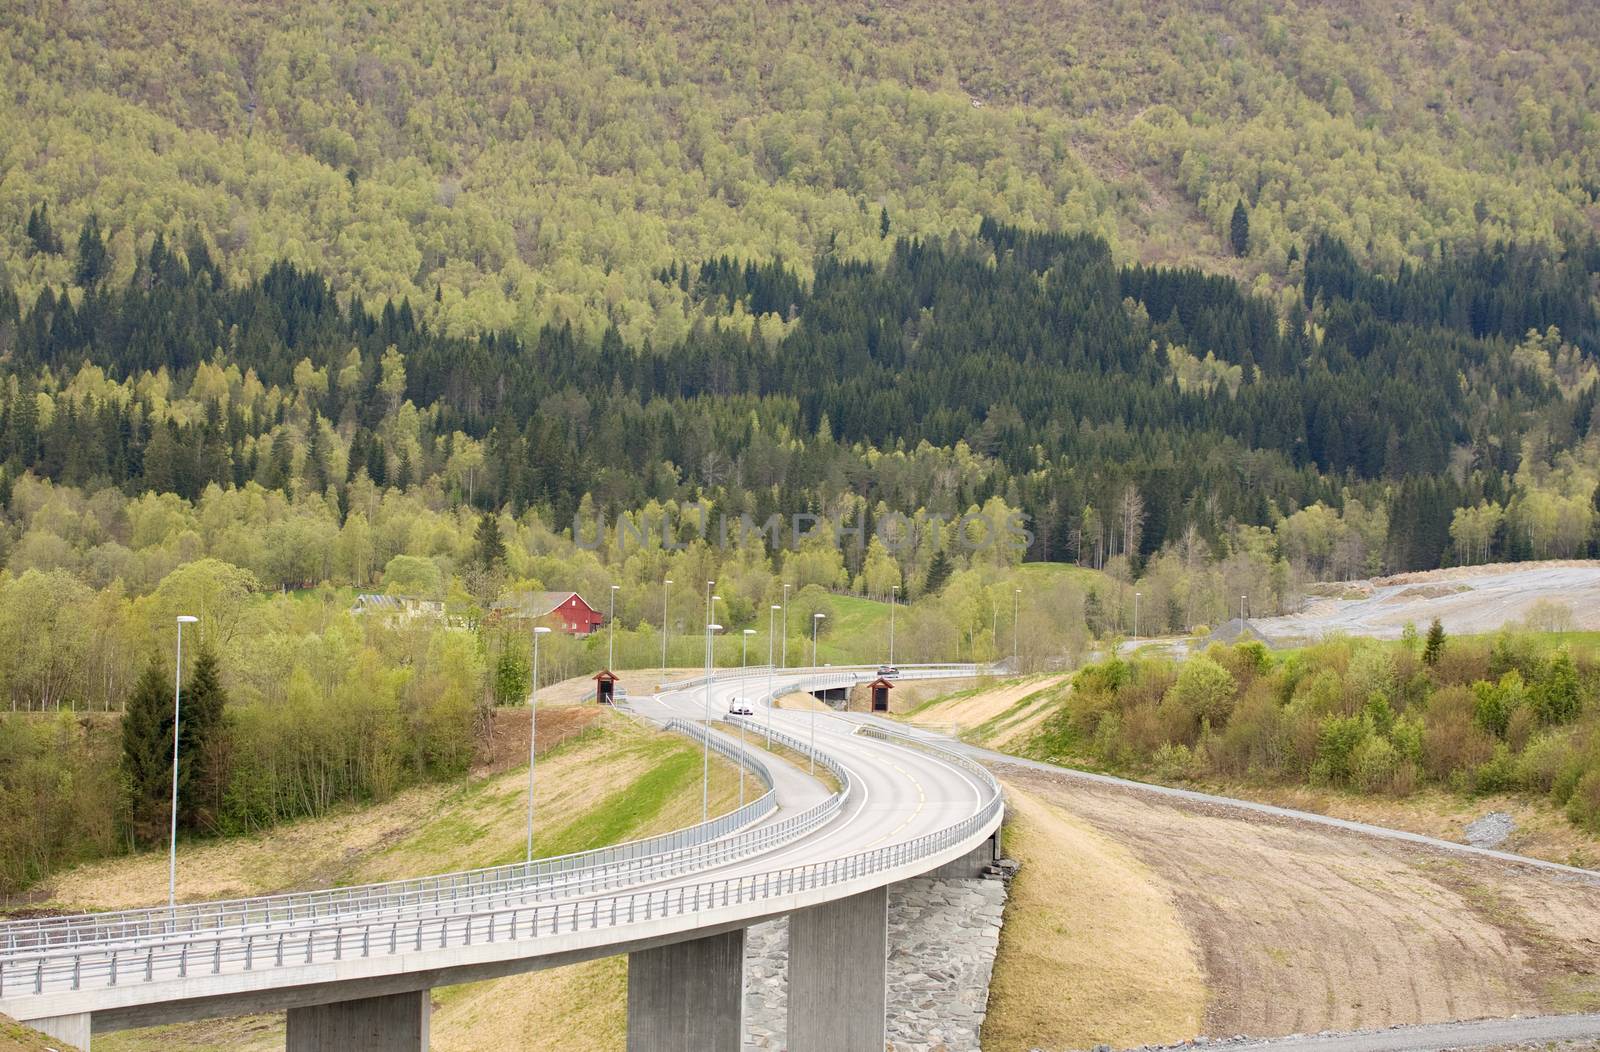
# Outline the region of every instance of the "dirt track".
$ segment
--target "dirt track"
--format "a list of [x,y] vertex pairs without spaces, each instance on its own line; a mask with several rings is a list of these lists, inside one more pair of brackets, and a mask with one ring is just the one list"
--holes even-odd
[[1566,561],[1526,564],[1502,564],[1405,574],[1342,586],[1350,598],[1313,598],[1301,611],[1287,616],[1251,619],[1251,626],[1273,641],[1288,642],[1339,633],[1397,639],[1408,622],[1423,628],[1436,616],[1451,634],[1487,633],[1526,619],[1538,603],[1559,604],[1571,610],[1573,629],[1600,630],[1600,561]]
[[1600,886],[1489,860],[1450,857],[1421,847],[1145,795],[1015,766],[998,766],[1004,779],[1066,810],[1134,852],[1173,897],[1184,925],[1200,950],[1207,989],[1206,1034],[1268,1036],[1465,1019],[1577,1011],[1600,1007]]

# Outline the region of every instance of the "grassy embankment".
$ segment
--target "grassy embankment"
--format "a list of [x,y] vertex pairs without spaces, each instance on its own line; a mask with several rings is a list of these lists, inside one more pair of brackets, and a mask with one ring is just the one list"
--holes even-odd
[[[255,837],[196,845],[180,856],[180,893],[188,896],[253,894],[296,888],[349,884],[515,861],[524,852],[526,767],[495,769],[461,785],[420,787],[379,805],[283,827]],[[644,730],[620,716],[610,716],[540,756],[536,853],[549,856],[689,825],[700,817],[700,754],[687,739]],[[440,1050],[487,1048],[555,1049],[620,1047],[625,1024],[626,959],[618,957],[523,976],[434,990],[433,1047]],[[189,1052],[282,1048],[282,1015],[233,1018],[120,1033],[96,1040],[96,1049],[118,1052]],[[157,902],[165,893],[165,857],[158,854],[101,862],[62,874],[55,883],[56,900],[80,907],[104,908]],[[712,779],[713,810],[723,811],[737,803],[738,779],[734,766],[717,761]]]

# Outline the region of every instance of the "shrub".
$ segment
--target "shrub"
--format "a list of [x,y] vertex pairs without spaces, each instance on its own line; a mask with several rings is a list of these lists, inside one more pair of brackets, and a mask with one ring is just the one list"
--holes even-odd
[[1153,772],[1159,780],[1166,781],[1189,779],[1195,773],[1195,757],[1191,750],[1183,744],[1165,743],[1157,750],[1152,761]]
[[1578,781],[1566,804],[1566,813],[1570,821],[1579,826],[1592,832],[1600,832],[1600,766],[1587,771]]
[[1519,785],[1517,764],[1508,746],[1503,742],[1496,745],[1492,757],[1488,761],[1479,765],[1473,773],[1473,788],[1478,792],[1488,793],[1510,791]]
[[1223,772],[1236,776],[1258,771],[1273,774],[1282,774],[1288,768],[1292,751],[1284,724],[1284,712],[1277,703],[1270,685],[1258,681],[1238,702],[1228,723],[1221,731],[1211,745],[1211,754],[1214,762]]
[[1574,753],[1570,733],[1556,731],[1547,732],[1532,740],[1524,749],[1518,760],[1518,781],[1530,790],[1548,793],[1552,791],[1563,769],[1570,765]]
[[1525,691],[1521,675],[1514,669],[1503,674],[1498,683],[1494,684],[1481,680],[1474,683],[1471,688],[1475,697],[1474,718],[1476,725],[1487,732],[1501,738],[1506,736],[1512,714],[1523,704]]
[[1178,672],[1178,679],[1167,693],[1163,703],[1183,711],[1197,724],[1208,718],[1214,724],[1224,724],[1234,707],[1234,693],[1239,687],[1230,673],[1208,657],[1191,657]]
[[1439,619],[1435,618],[1431,624],[1426,637],[1422,657],[1423,663],[1431,667],[1438,665],[1446,643],[1446,634]]
[[1422,763],[1429,776],[1445,783],[1458,772],[1473,770],[1492,756],[1495,743],[1492,737],[1475,725],[1473,718],[1476,700],[1471,691],[1461,687],[1449,687],[1436,692],[1430,699],[1425,717],[1422,741]]
[[1335,784],[1348,784],[1352,779],[1355,755],[1371,737],[1370,725],[1362,716],[1327,716],[1320,723],[1316,759],[1312,773],[1314,779]]
[[1388,646],[1369,644],[1358,649],[1351,660],[1346,673],[1346,693],[1353,703],[1352,711],[1377,696],[1387,701],[1395,696],[1397,685],[1397,676],[1394,655]]
[[1577,673],[1569,653],[1562,649],[1545,662],[1531,692],[1533,703],[1542,721],[1548,724],[1563,724],[1576,717],[1581,707],[1581,698]]
[[1377,792],[1392,791],[1397,770],[1407,762],[1389,740],[1376,736],[1369,736],[1358,744],[1351,754],[1350,761],[1354,785],[1366,792]]

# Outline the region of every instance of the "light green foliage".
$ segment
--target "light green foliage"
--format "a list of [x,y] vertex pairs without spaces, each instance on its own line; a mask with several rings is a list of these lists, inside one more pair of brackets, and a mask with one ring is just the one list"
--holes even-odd
[[[1450,659],[1428,669],[1407,646],[1337,639],[1258,666],[1247,645],[1213,648],[1179,663],[1162,658],[1107,662],[1082,668],[1041,728],[1015,747],[1026,756],[1129,772],[1137,776],[1205,781],[1247,779],[1267,784],[1320,784],[1363,792],[1402,795],[1428,783],[1459,793],[1520,792],[1545,795],[1577,824],[1600,830],[1600,706],[1600,651],[1529,634],[1495,639],[1459,638],[1450,642]],[[1531,684],[1506,663],[1513,657],[1540,670]],[[1257,669],[1235,678],[1228,669]]]
[[[1553,241],[1559,230],[1582,229],[1600,168],[1592,71],[1599,63],[1592,9],[1579,1],[1426,0],[1398,7],[1368,0],[1335,8],[1245,2],[1203,10],[1075,3],[1046,17],[1012,17],[952,0],[863,11],[853,4],[810,2],[757,11],[708,3],[608,5],[444,5],[395,0],[370,5],[279,7],[248,18],[213,0],[167,18],[162,8],[123,1],[63,10],[13,5],[0,20],[0,77],[13,88],[0,111],[4,270],[27,291],[72,278],[79,257],[73,236],[97,208],[113,277],[131,269],[133,245],[198,224],[230,269],[259,273],[278,257],[325,268],[370,300],[406,294],[451,332],[568,318],[592,330],[614,317],[628,337],[668,342],[685,331],[696,308],[650,275],[673,260],[731,254],[808,261],[829,244],[844,255],[879,259],[896,237],[970,228],[981,213],[1031,225],[1100,231],[1131,256],[1211,263],[1251,275],[1293,276],[1288,251],[1325,229],[1385,266],[1473,237]],[[44,202],[62,253],[39,251],[27,219]],[[1230,221],[1241,203],[1248,214],[1248,256],[1236,260]]]

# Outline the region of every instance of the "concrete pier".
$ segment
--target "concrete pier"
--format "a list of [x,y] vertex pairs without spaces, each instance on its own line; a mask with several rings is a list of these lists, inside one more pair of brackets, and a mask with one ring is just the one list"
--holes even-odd
[[629,953],[628,975],[628,1048],[629,1052],[739,1052],[743,1035],[745,928],[729,932]]
[[843,899],[796,911],[790,916],[789,935],[788,1045],[790,1052],[881,1052],[886,1041],[887,953],[887,888],[882,887]]
[[286,1052],[426,1052],[429,1046],[430,1001],[429,991],[424,990],[288,1009]]

